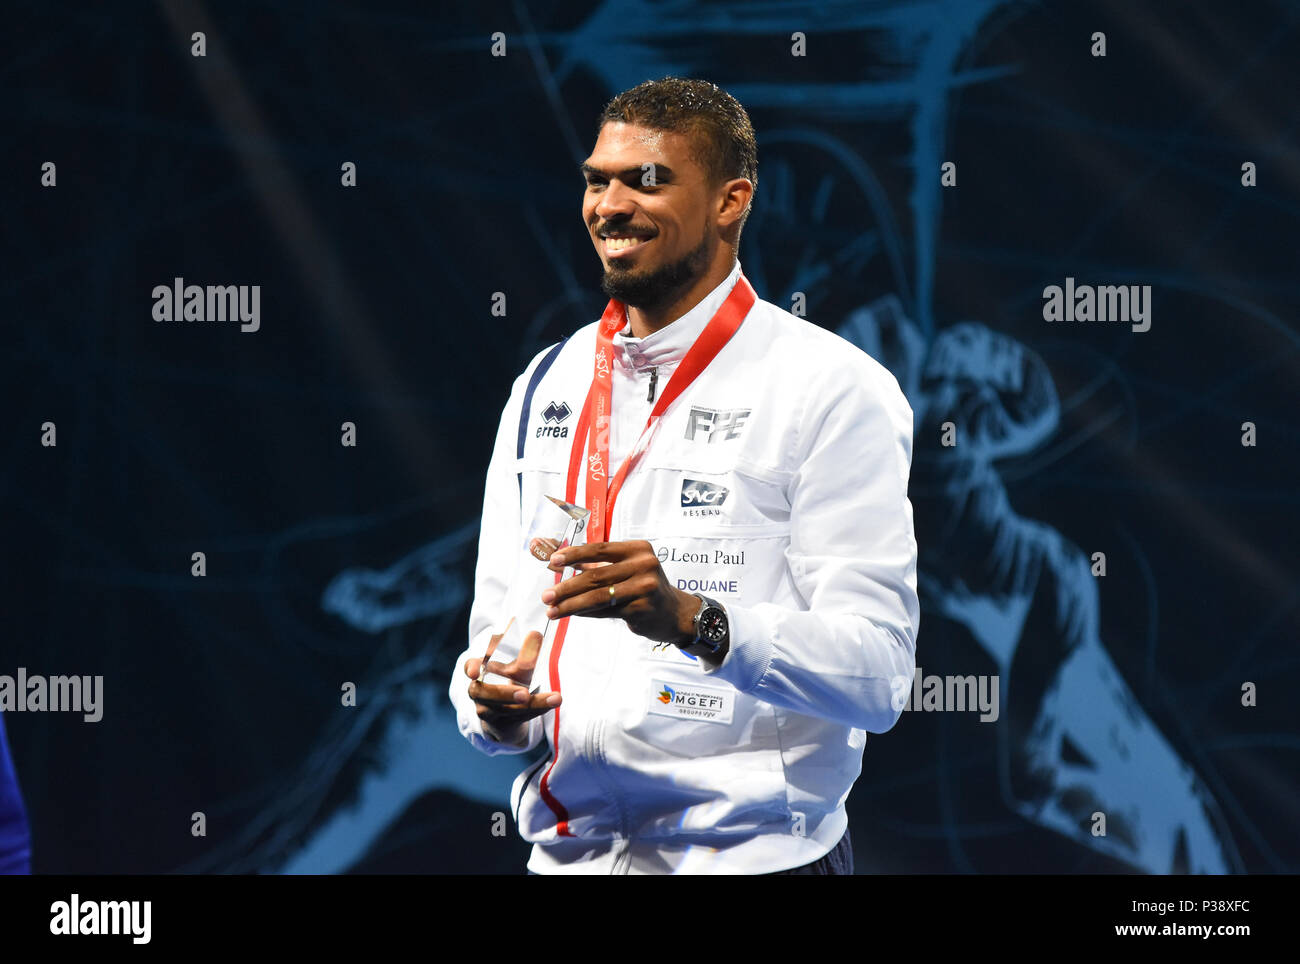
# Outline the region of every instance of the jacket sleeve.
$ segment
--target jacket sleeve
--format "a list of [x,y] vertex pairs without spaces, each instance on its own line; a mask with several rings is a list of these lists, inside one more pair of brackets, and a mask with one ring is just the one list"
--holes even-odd
[[460,732],[478,749],[490,755],[527,752],[537,746],[543,735],[543,715],[527,723],[525,740],[517,745],[499,742],[485,734],[474,703],[468,694],[469,679],[463,670],[466,659],[483,656],[499,618],[516,564],[517,546],[522,542],[519,484],[515,473],[517,432],[527,381],[540,355],[516,381],[502,414],[487,474],[475,573],[474,595],[469,618],[468,648],[460,653],[452,669],[449,695],[456,712]]
[[910,692],[915,666],[915,646],[919,620],[916,571],[917,551],[907,487],[911,465],[913,412],[892,374],[864,356],[864,365],[836,366],[812,391],[800,419],[796,466],[789,487],[791,535],[786,555],[791,579],[807,607],[801,612],[766,602],[746,607],[727,605],[731,642],[725,660],[704,672],[777,706],[875,733],[887,732],[902,714],[892,698],[896,691]]

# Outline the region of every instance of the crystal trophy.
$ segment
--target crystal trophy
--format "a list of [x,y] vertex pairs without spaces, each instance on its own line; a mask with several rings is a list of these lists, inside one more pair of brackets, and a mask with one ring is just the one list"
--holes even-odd
[[[494,684],[511,684],[511,679],[486,671],[489,659],[506,665],[517,658],[530,631],[540,632],[545,643],[553,621],[546,617],[547,606],[540,601],[543,591],[555,582],[555,573],[547,565],[551,555],[560,549],[573,544],[583,530],[590,511],[548,495],[540,499],[517,558],[502,612],[491,634],[501,637],[489,646],[480,668],[479,681]],[[539,653],[538,667],[544,665]]]

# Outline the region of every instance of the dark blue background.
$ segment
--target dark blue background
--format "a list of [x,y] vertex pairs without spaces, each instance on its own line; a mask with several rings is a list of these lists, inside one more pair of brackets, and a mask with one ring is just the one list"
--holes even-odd
[[[516,764],[477,758],[457,735],[444,694],[464,639],[483,473],[509,383],[535,352],[600,314],[599,264],[581,223],[578,163],[592,148],[598,109],[618,90],[669,73],[713,79],[747,105],[759,136],[759,184],[740,259],[761,297],[786,305],[803,290],[811,320],[869,344],[871,332],[911,333],[913,353],[877,351],[918,393],[938,390],[919,366],[942,333],[967,320],[1041,362],[1059,405],[1051,435],[981,468],[1008,502],[981,517],[1066,548],[1062,558],[1108,555],[1087,639],[1052,606],[1091,590],[1038,577],[999,724],[956,713],[907,713],[890,734],[871,738],[849,807],[859,872],[1297,870],[1297,435],[1296,423],[1299,184],[1296,3],[966,3],[924,3],[186,3],[12,4],[0,45],[5,90],[0,294],[7,344],[3,490],[8,558],[0,673],[104,675],[104,720],[90,725],[77,714],[6,714],[5,723],[32,824],[35,872],[521,870],[527,846],[489,833]],[[966,540],[936,420],[918,425],[913,490],[923,582],[918,662],[926,673],[993,674],[999,667],[951,602],[958,584],[978,595],[988,564]],[[1066,712],[1099,722],[1095,745],[1061,752],[1079,787],[1063,809],[1104,809],[1134,833],[1105,842],[1044,816],[1043,772],[1017,775],[1015,758]],[[150,290],[179,276],[194,284],[261,284],[262,329],[152,321]],[[1097,284],[1151,284],[1153,328],[1044,322],[1041,289],[1070,277]],[[1068,652],[1125,682],[1051,694],[1051,680]],[[1194,811],[1215,843],[1168,861],[1160,847]],[[1122,758],[1125,740],[1142,742],[1180,777],[1136,779]],[[942,161],[958,163],[958,187],[938,187]],[[190,57],[191,31],[207,30],[208,57]],[[45,160],[58,164],[58,188],[39,186]],[[791,32],[807,33],[808,56],[790,57]],[[45,420],[58,424],[57,448],[37,443]],[[345,680],[358,683],[359,706],[339,706]],[[356,162],[358,187],[339,186],[342,162]],[[1258,684],[1259,706],[1240,706],[1242,682]],[[194,550],[208,554],[207,578],[189,575]],[[339,446],[342,422],[356,422],[359,445]],[[1108,56],[1089,56],[1094,30],[1107,33]],[[508,317],[490,315],[494,291],[507,293]],[[1246,160],[1258,164],[1258,187],[1239,183]],[[207,837],[190,835],[192,812],[207,814]],[[1258,446],[1240,446],[1245,420],[1257,424]],[[498,29],[508,55],[488,55]]]

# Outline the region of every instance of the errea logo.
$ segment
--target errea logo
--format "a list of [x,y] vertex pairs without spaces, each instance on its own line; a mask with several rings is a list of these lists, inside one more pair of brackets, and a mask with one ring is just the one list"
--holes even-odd
[[569,433],[568,427],[559,425],[571,415],[571,409],[567,402],[557,403],[553,401],[541,412],[546,424],[538,427],[536,433],[537,438],[545,436],[561,438],[567,438]]
[[710,444],[720,439],[729,440],[739,436],[745,419],[751,414],[751,409],[719,410],[693,406],[689,411],[685,436],[686,440],[695,440],[698,434],[703,433]]
[[691,516],[721,515],[720,506],[725,502],[730,490],[718,484],[687,478],[683,478],[680,500],[684,515]]

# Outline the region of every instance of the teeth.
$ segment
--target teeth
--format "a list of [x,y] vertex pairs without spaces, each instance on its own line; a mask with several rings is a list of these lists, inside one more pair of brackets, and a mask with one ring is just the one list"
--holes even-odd
[[620,251],[631,247],[641,243],[642,239],[636,238],[606,238],[607,251]]

